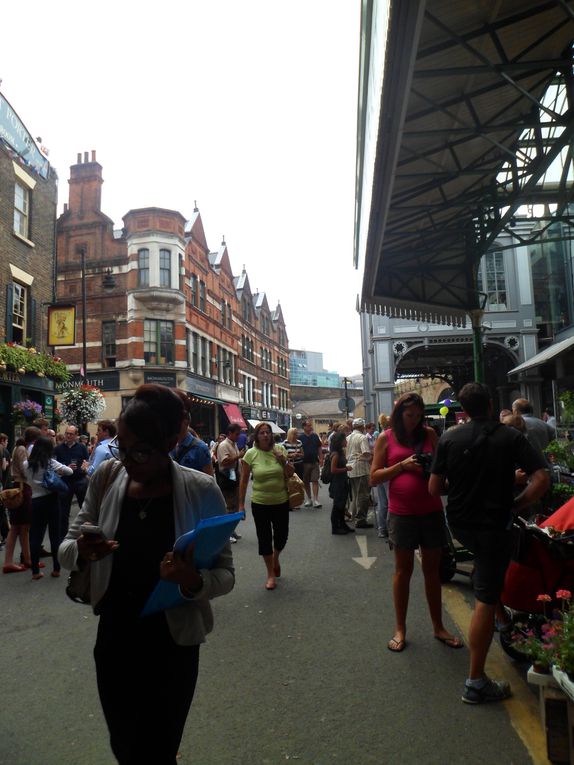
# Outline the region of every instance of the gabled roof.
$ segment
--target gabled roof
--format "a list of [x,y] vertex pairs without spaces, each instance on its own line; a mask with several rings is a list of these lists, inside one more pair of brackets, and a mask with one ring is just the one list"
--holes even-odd
[[265,292],[258,292],[253,295],[253,305],[258,316],[261,310],[264,306],[269,314],[270,311],[268,303]]
[[284,326],[285,323],[280,303],[278,303],[271,316],[273,323],[281,322]]
[[185,224],[185,235],[192,238],[196,242],[205,250],[209,251],[200,213],[196,206],[191,217]]
[[218,250],[209,253],[208,258],[210,266],[218,273],[222,270],[228,274],[232,279],[233,277],[232,270],[226,243],[223,240]]
[[241,275],[233,278],[234,284],[236,291],[238,294],[238,299],[241,299],[244,289],[251,296],[252,294],[250,286],[248,277],[245,269],[243,269]]

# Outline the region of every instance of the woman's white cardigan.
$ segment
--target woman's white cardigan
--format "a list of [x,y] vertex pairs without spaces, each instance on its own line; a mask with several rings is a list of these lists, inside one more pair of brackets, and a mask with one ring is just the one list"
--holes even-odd
[[[180,605],[165,611],[170,631],[176,643],[180,645],[194,645],[205,641],[205,636],[213,629],[213,616],[209,600],[232,591],[235,580],[231,547],[228,542],[216,560],[213,568],[200,570],[203,580],[203,586],[194,596]],[[82,507],[59,548],[59,559],[63,567],[70,570],[78,570],[78,553],[76,540],[80,535],[80,524],[87,522],[100,526],[107,539],[114,539],[128,483],[127,474],[123,466],[107,491],[101,506],[97,507],[110,465],[105,461],[93,474]],[[202,518],[225,514],[226,510],[222,493],[213,478],[204,473],[183,467],[172,461],[173,502],[176,538],[195,527]],[[96,562],[91,562],[91,601],[94,613],[98,613],[98,605],[108,588],[112,571],[113,553]]]

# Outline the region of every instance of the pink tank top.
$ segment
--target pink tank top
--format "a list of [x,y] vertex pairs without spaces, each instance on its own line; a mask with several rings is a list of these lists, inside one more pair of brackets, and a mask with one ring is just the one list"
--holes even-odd
[[[421,474],[409,471],[404,471],[389,481],[389,512],[399,515],[423,515],[444,510],[440,497],[433,497],[428,493],[427,482]],[[412,447],[404,446],[396,440],[390,428],[384,433],[388,441],[386,460],[386,466],[389,467],[410,457],[416,451]],[[430,437],[427,431],[422,452],[432,453]]]

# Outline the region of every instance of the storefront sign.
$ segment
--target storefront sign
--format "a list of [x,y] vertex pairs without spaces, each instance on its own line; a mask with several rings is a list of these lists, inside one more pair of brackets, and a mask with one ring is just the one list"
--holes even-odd
[[54,397],[50,395],[46,395],[44,398],[44,411],[45,417],[51,420],[53,416],[54,408]]
[[21,377],[17,373],[9,371],[0,371],[0,382],[7,382],[15,384],[19,384],[21,381]]
[[32,137],[20,119],[5,98],[0,95],[0,138],[6,142],[26,163],[44,178],[48,178],[49,168],[49,162],[41,153]]
[[216,397],[216,384],[205,380],[194,377],[188,374],[185,380],[184,386],[186,391],[200,396],[205,395],[214,398]]
[[164,372],[166,373],[158,372],[144,372],[144,382],[151,384],[160,384],[172,388],[176,388],[176,373]]
[[[87,384],[98,388],[103,391],[116,391],[120,389],[120,372],[115,370],[109,372],[105,371],[94,373],[88,373],[86,377],[87,379]],[[58,384],[58,391],[61,392],[74,388],[78,388],[84,383],[83,378],[79,375],[73,375],[69,382]]]

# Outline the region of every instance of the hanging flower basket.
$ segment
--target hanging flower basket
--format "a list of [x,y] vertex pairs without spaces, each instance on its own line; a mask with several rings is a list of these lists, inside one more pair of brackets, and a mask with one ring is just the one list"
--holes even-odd
[[35,419],[43,416],[42,406],[34,401],[28,400],[24,400],[13,405],[12,412],[12,419],[14,424],[27,426],[32,424]]
[[106,407],[105,399],[99,388],[88,385],[83,385],[78,388],[72,389],[66,392],[60,397],[59,406],[63,420],[78,427],[83,423],[88,422],[93,422],[99,419]]

